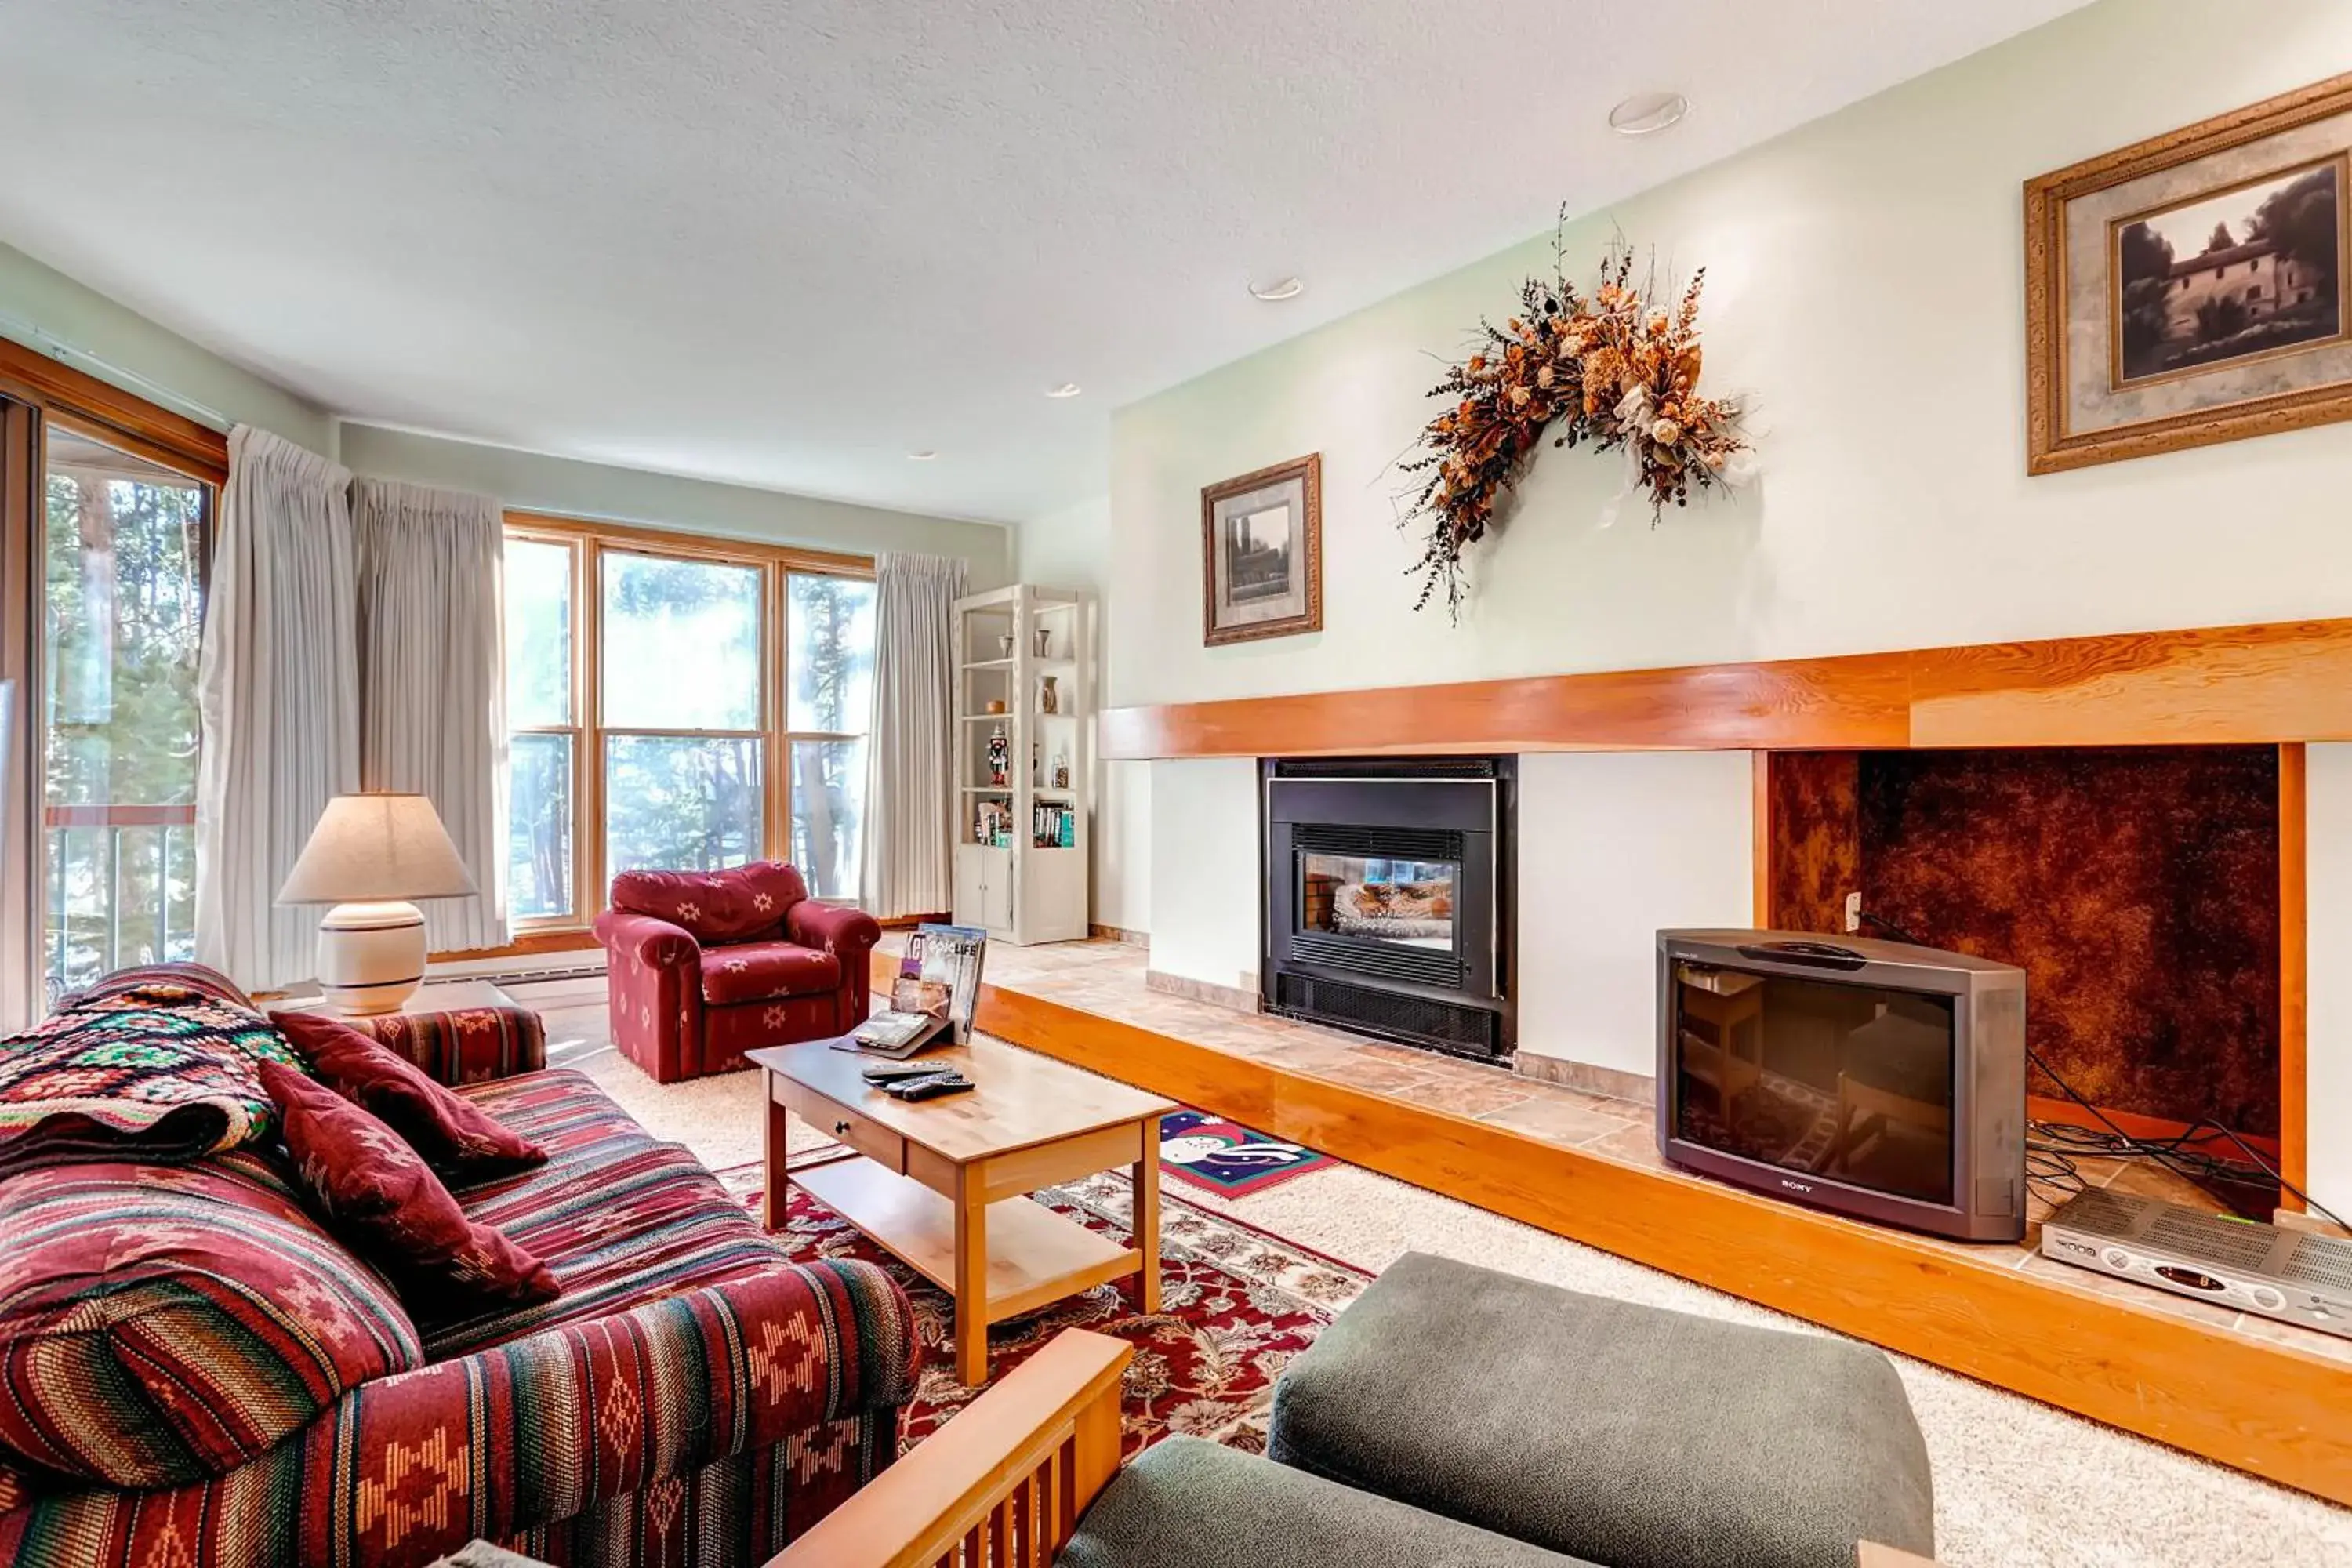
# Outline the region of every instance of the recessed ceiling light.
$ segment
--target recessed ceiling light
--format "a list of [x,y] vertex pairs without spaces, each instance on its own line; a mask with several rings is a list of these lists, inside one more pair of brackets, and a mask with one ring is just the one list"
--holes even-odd
[[921,449],[918,450],[910,450],[907,455],[910,460],[928,462],[936,459],[939,455],[935,449]]
[[1654,91],[1633,95],[1615,105],[1607,116],[1610,128],[1619,134],[1631,137],[1645,136],[1668,129],[1685,118],[1690,108],[1687,99],[1680,92]]
[[1052,398],[1065,399],[1078,396],[1082,390],[1080,384],[1074,382],[1066,382],[1047,389],[1045,395]]
[[1303,281],[1296,276],[1287,276],[1273,282],[1263,284],[1253,282],[1247,285],[1248,292],[1255,298],[1262,301],[1274,302],[1287,300],[1298,297],[1304,290]]

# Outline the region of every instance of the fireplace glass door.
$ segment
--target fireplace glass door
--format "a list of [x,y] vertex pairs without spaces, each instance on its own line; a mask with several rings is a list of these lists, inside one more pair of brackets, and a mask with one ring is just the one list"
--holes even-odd
[[1423,861],[1308,851],[1299,853],[1298,922],[1300,930],[1452,953],[1456,946],[1455,900],[1460,866],[1453,861]]

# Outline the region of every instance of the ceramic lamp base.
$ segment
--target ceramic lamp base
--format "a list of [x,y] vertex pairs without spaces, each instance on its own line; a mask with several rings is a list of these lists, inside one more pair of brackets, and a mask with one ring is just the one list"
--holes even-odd
[[397,1011],[417,991],[425,969],[427,947],[422,911],[406,900],[341,903],[331,908],[320,922],[317,950],[318,980],[326,999],[341,1012],[359,1016]]

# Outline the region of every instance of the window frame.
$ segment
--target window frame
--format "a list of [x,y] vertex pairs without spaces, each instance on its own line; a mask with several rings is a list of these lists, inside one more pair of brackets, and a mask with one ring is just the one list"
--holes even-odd
[[85,373],[59,358],[10,340],[0,339],[0,679],[14,692],[9,710],[0,719],[0,1030],[24,1026],[44,1013],[46,802],[45,636],[47,427],[50,423],[173,471],[202,486],[205,493],[197,553],[199,603],[208,617],[214,526],[229,468],[226,433]]
[[[611,876],[607,853],[604,790],[606,743],[611,737],[751,739],[762,744],[762,854],[789,858],[793,783],[790,763],[795,742],[870,739],[870,732],[798,731],[789,729],[790,577],[800,574],[872,581],[876,563],[866,556],[511,510],[505,513],[505,536],[573,548],[571,726],[509,726],[509,733],[571,733],[572,744],[572,910],[563,914],[510,921],[517,941],[586,930],[607,906]],[[603,563],[613,554],[752,568],[761,574],[759,728],[752,730],[654,729],[605,725],[603,710]],[[825,900],[855,904],[854,896]]]

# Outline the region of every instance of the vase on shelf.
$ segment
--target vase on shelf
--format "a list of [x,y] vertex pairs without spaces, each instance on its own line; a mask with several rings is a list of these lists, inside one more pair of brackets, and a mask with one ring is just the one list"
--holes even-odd
[[1040,712],[1049,715],[1058,712],[1057,677],[1049,675],[1043,677],[1039,701]]
[[1050,657],[1052,636],[1051,628],[1046,626],[1037,626],[1034,633],[1035,656],[1041,659]]
[[1000,658],[1010,659],[1013,653],[1016,639],[1014,634],[1009,632],[999,635]]
[[1008,782],[1009,754],[1009,743],[1004,726],[1000,723],[993,726],[988,740],[986,752],[992,786],[1003,786]]
[[1054,788],[1057,790],[1067,790],[1070,786],[1070,773],[1068,759],[1066,753],[1057,752],[1055,757],[1052,776]]

